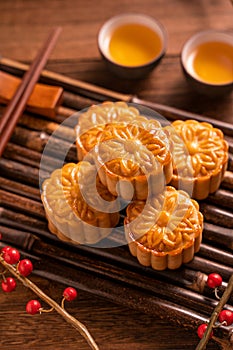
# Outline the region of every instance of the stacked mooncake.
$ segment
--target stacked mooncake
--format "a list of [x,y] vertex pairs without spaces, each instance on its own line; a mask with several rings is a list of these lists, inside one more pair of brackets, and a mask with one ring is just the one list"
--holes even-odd
[[228,155],[228,147],[221,131],[206,123],[199,123],[195,121],[176,121],[168,127],[162,127],[158,121],[141,115],[138,109],[123,102],[106,102],[92,106],[80,115],[76,128],[78,164],[67,164],[61,169],[54,171],[50,178],[45,181],[42,187],[42,198],[51,231],[59,237],[77,243],[93,244],[108,236],[119,221],[119,207],[117,199],[131,202],[127,205],[124,223],[126,236],[130,251],[142,265],[161,270],[167,268],[174,269],[191,260],[200,247],[203,227],[203,218],[196,200],[205,198],[219,187],[227,165]]

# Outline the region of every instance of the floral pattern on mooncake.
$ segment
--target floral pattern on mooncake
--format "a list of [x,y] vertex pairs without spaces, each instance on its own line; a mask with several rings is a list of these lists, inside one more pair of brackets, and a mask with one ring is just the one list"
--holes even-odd
[[116,226],[119,220],[119,207],[113,195],[102,185],[96,172],[95,166],[83,161],[77,164],[71,163],[64,165],[62,169],[58,169],[53,172],[49,178],[45,180],[42,186],[42,199],[51,232],[57,235],[59,238],[77,243],[93,244],[108,236],[111,232],[112,228]]
[[122,124],[108,123],[102,133],[98,143],[95,147],[95,160],[99,175],[102,182],[113,195],[119,195],[124,199],[129,200],[132,198],[145,200],[149,196],[163,190],[164,186],[171,180],[172,172],[172,160],[170,150],[170,144],[165,132],[160,129],[155,129],[149,131],[138,124]]
[[151,198],[147,202],[141,201],[133,201],[127,208],[125,222],[125,232],[131,254],[137,257],[140,263],[145,266],[150,266],[157,270],[163,270],[167,268],[174,269],[178,268],[182,263],[186,263],[193,259],[194,253],[198,251],[201,243],[203,226],[203,217],[199,210],[199,206],[197,202],[189,197],[187,193],[183,191],[178,191],[171,186],[167,186],[163,192],[156,196]]
[[160,130],[161,128],[160,122],[155,119],[148,119],[147,117],[140,115],[140,114],[137,108],[128,105],[124,102],[112,102],[108,101],[98,105],[94,105],[80,115],[78,120],[78,124],[75,129],[76,133],[76,142],[78,159],[81,160],[86,159],[84,160],[92,161],[92,157],[91,153],[87,159],[86,157],[93,148],[99,141],[99,139],[107,124],[111,123],[140,124],[144,128],[148,130]]
[[[181,184],[192,187],[192,197],[200,200],[206,198],[211,193],[215,192],[219,187],[228,164],[228,145],[224,138],[222,131],[212,126],[211,124],[203,122],[202,123],[192,120],[181,121],[180,119],[172,123],[173,131],[171,129],[171,137],[173,141],[173,163],[174,171],[171,183],[175,188],[180,188]],[[184,146],[186,149],[186,154],[184,154]]]

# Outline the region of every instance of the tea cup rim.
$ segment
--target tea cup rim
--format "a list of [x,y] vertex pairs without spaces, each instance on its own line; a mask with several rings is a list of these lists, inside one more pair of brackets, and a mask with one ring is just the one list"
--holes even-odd
[[186,73],[192,77],[192,78],[200,83],[204,84],[207,86],[213,86],[217,87],[226,86],[233,84],[233,80],[228,82],[218,83],[212,83],[208,82],[203,79],[202,79],[196,74],[188,67],[188,61],[190,57],[190,52],[194,49],[199,45],[203,43],[214,41],[217,42],[227,43],[231,45],[233,50],[233,37],[230,33],[213,29],[209,29],[209,30],[200,31],[191,36],[184,44],[181,51],[181,64]]
[[[99,49],[101,53],[105,58],[105,59],[109,61],[113,64],[119,67],[123,67],[129,69],[133,69],[142,68],[150,65],[160,59],[165,53],[167,49],[167,33],[165,28],[160,21],[153,17],[148,15],[139,13],[130,12],[116,15],[108,19],[101,27],[99,31],[97,40]],[[113,30],[126,23],[135,23],[144,25],[150,28],[160,36],[162,46],[160,52],[149,61],[145,63],[137,65],[127,65],[121,64],[115,61],[109,53],[108,48],[109,41]]]

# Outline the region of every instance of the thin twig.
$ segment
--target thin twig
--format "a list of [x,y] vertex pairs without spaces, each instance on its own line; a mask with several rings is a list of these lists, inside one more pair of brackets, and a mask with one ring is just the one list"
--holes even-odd
[[95,350],[99,350],[99,348],[90,334],[85,325],[72,316],[62,307],[58,304],[52,299],[48,296],[36,285],[27,278],[19,274],[17,270],[14,266],[7,263],[5,261],[1,255],[0,257],[0,262],[4,267],[7,270],[27,287],[30,289],[39,297],[54,309],[59,314],[71,325],[85,338],[91,349]]
[[206,330],[203,336],[203,337],[198,344],[195,350],[203,350],[205,349],[210,337],[211,332],[218,318],[218,316],[220,312],[223,308],[224,306],[227,302],[230,297],[232,292],[233,292],[233,275],[232,275],[229,280],[228,284],[219,302],[215,308],[212,314]]

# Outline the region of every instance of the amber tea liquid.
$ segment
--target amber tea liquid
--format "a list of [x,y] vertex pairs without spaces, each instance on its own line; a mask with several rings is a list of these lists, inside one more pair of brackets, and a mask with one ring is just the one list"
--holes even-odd
[[142,65],[146,64],[151,61],[155,58],[161,53],[162,49],[162,43],[159,35],[150,28],[144,25],[138,24],[125,24],[115,29],[112,34],[109,45],[109,52],[111,57],[113,61],[119,64],[126,66],[135,66]]
[[198,79],[204,82],[212,84],[227,84],[233,82],[233,46],[227,43],[219,42],[208,42],[200,44],[190,55],[188,66],[193,75]]

